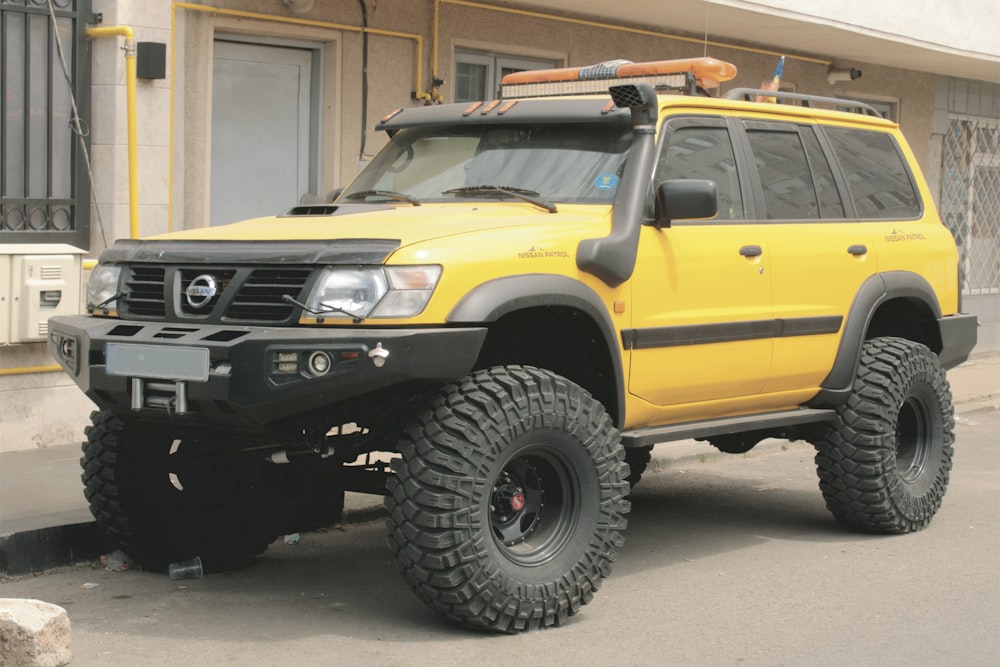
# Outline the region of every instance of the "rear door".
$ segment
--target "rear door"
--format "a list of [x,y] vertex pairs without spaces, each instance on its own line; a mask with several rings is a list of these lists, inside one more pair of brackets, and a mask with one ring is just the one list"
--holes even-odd
[[818,387],[832,366],[847,312],[862,283],[877,271],[876,254],[866,226],[856,221],[844,195],[846,184],[837,174],[823,148],[824,136],[807,123],[746,120],[742,124],[752,159],[756,215],[768,252],[767,263],[771,279],[771,302],[775,322],[772,364],[764,391],[768,393],[808,390]]

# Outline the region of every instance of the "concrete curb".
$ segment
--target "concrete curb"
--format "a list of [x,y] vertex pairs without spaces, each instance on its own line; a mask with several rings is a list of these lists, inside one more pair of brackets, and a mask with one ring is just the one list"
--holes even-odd
[[26,531],[0,536],[0,572],[9,575],[25,574],[83,561],[91,560],[113,549],[112,543],[103,533],[95,521],[91,522],[61,525]]

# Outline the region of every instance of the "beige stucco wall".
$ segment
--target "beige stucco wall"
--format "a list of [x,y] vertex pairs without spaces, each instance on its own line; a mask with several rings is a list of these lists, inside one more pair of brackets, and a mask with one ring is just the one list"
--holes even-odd
[[[137,96],[139,149],[140,227],[141,236],[209,224],[212,48],[215,36],[238,34],[251,39],[292,39],[324,48],[324,88],[321,161],[322,181],[318,195],[346,184],[356,172],[359,160],[370,158],[386,140],[372,130],[379,117],[395,108],[417,104],[412,93],[429,89],[432,72],[447,80],[441,91],[450,101],[455,48],[473,49],[549,59],[567,65],[589,64],[618,57],[638,61],[708,54],[737,64],[740,77],[724,87],[756,85],[770,77],[778,56],[750,45],[704,47],[695,35],[686,41],[653,34],[640,26],[616,28],[581,24],[556,15],[526,16],[501,5],[494,9],[441,2],[435,58],[433,1],[385,0],[369,4],[369,28],[399,35],[369,34],[367,129],[364,155],[360,155],[362,78],[361,13],[356,0],[324,0],[306,14],[294,14],[279,0],[223,0],[212,5],[222,12],[172,8],[170,0],[95,0],[95,10],[104,12],[104,23],[131,24],[139,41],[160,41],[168,44],[168,79],[140,82]],[[128,235],[127,154],[125,136],[124,62],[118,40],[105,39],[95,44],[93,151],[97,174],[95,193],[105,232],[101,234],[95,217],[93,248],[99,252],[106,239]],[[825,78],[829,62],[822,54],[788,55],[784,81],[804,93],[853,96],[898,104],[900,122],[922,166],[927,168],[934,85],[934,76],[862,63],[837,63],[837,67],[860,67],[865,75],[858,81],[830,85]],[[419,56],[422,80],[416,81]]]
[[[170,0],[94,0],[93,10],[103,14],[104,25],[130,25],[138,40],[167,43],[167,79],[137,83],[138,126],[139,223],[141,236],[208,224],[209,201],[212,40],[219,33],[301,40],[323,46],[325,77],[323,108],[322,192],[345,184],[356,173],[361,137],[361,13],[357,0],[317,0],[308,14],[294,14],[279,0],[216,0],[211,6],[262,15],[230,17],[219,13],[174,9]],[[434,3],[430,0],[368,0],[370,28],[404,33],[403,37],[369,34],[367,140],[364,158],[370,157],[386,140],[372,129],[379,118],[392,109],[417,104],[411,93],[428,89],[434,70],[447,81],[441,92],[450,101],[454,49],[469,48],[550,59],[574,66],[621,58],[642,61],[703,55],[705,48],[696,35],[684,41],[642,33],[644,26],[616,29],[445,2],[440,5],[438,55],[434,63]],[[96,208],[92,213],[92,257],[115,238],[129,236],[125,68],[121,38],[101,38],[93,44],[92,151]],[[865,74],[855,82],[830,85],[826,79],[828,57],[818,54],[788,54],[784,82],[804,93],[865,98],[898,104],[900,122],[924,170],[933,171],[935,157],[929,152],[935,80],[932,75],[862,63],[837,62],[837,67],[859,67]],[[0,446],[14,449],[50,445],[80,438],[91,405],[63,373],[0,375],[0,423],[6,436]],[[739,46],[710,45],[707,54],[736,64],[741,74],[728,86],[754,86],[770,77],[777,59],[775,43],[762,50],[748,44]],[[43,344],[0,349],[0,369],[51,366]],[[423,77],[417,81],[418,55]]]

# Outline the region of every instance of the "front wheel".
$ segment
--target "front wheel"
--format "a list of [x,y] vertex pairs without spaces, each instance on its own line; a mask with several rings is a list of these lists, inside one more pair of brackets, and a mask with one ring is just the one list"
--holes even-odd
[[550,372],[530,367],[510,366],[483,370],[442,388],[426,410],[405,432],[399,447],[404,461],[390,485],[387,499],[389,542],[405,578],[420,599],[449,620],[469,627],[502,632],[514,632],[560,624],[589,602],[612,566],[626,521],[628,482],[619,435],[603,407],[580,387]]
[[865,342],[852,393],[846,404],[839,409],[837,418],[818,441],[816,460],[821,489],[828,507],[838,520],[854,529],[879,533],[905,533],[919,530],[928,524],[941,505],[949,481],[954,441],[954,414],[948,382],[936,356],[924,345],[900,338],[877,338]]
[[147,569],[164,571],[169,563],[200,556],[206,572],[236,569],[250,563],[279,534],[311,529],[338,521],[343,505],[343,489],[335,483],[334,470],[323,469],[324,462],[294,462],[278,466],[267,462],[262,454],[240,452],[243,445],[204,433],[172,433],[101,410],[92,414],[81,461],[86,497],[96,521],[111,539]]

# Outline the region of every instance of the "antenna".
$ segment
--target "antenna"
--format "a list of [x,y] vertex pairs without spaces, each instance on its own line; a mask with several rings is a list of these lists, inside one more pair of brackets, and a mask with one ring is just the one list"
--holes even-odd
[[705,29],[703,45],[704,47],[703,56],[707,57],[707,52],[709,29],[709,13],[711,2],[711,0],[705,0]]

